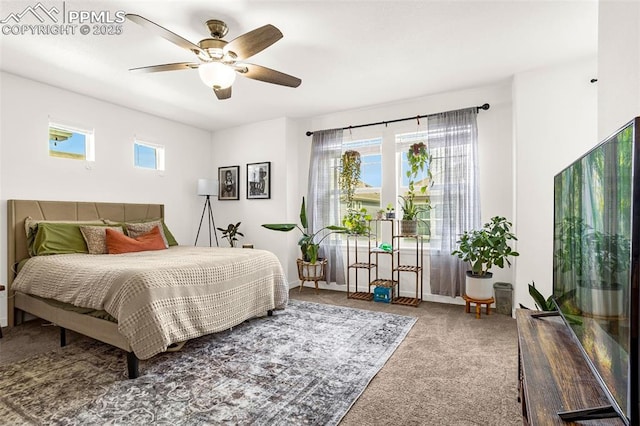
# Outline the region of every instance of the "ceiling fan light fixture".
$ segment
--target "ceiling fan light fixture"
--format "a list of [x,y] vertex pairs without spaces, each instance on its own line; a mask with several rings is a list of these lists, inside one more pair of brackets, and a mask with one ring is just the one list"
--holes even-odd
[[199,74],[202,81],[208,88],[224,89],[229,87],[235,82],[236,72],[231,68],[222,63],[216,62],[202,63],[198,68]]

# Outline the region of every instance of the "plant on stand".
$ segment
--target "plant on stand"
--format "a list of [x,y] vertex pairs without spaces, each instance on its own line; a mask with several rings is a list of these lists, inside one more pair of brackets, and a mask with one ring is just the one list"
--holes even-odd
[[388,203],[386,207],[386,219],[395,219],[395,209],[392,203]]
[[354,200],[355,192],[361,176],[361,157],[359,152],[354,150],[348,150],[342,154],[339,178],[339,184],[342,194],[342,201],[346,203],[346,213],[342,220],[342,225],[346,228],[350,234],[362,235],[368,232],[367,221],[371,220],[371,216],[367,212],[366,208],[356,208]]
[[[315,281],[317,286],[317,280],[325,280],[326,274],[327,259],[319,259],[318,255],[320,244],[325,238],[334,233],[344,233],[348,232],[347,228],[336,226],[328,226],[323,228],[312,234],[308,229],[308,224],[306,212],[305,200],[303,196],[300,214],[300,223],[302,227],[292,223],[274,224],[263,224],[262,226],[268,229],[283,232],[288,232],[294,229],[301,231],[302,236],[298,242],[301,250],[302,258],[297,260],[298,272],[300,281]],[[317,241],[315,239],[322,235]]]
[[493,274],[488,270],[494,265],[500,268],[511,265],[508,256],[519,256],[518,252],[514,251],[509,245],[509,241],[518,240],[511,230],[512,224],[503,217],[495,216],[488,222],[484,224],[482,229],[465,231],[457,242],[458,246],[451,254],[470,264],[471,270],[467,271],[466,284],[466,296],[476,300],[487,300],[493,296],[493,289],[491,279]]
[[[305,200],[303,196],[300,214],[300,221],[301,227],[296,224],[291,223],[273,224],[262,224],[263,227],[272,230],[284,232],[288,232],[296,228],[303,234],[298,243],[300,247],[303,261],[315,264],[318,259],[318,254],[320,243],[331,234],[338,233],[345,233],[349,230],[344,227],[330,225],[323,228],[312,234],[308,229],[308,223],[306,213]],[[318,237],[322,235],[320,239],[316,241],[316,237]]]
[[222,238],[226,238],[229,243],[230,247],[235,247],[235,242],[238,240],[236,236],[245,237],[242,233],[238,231],[239,225],[240,227],[241,222],[236,223],[238,224],[233,225],[232,223],[228,225],[227,229],[219,228],[215,228],[222,232]]
[[[402,235],[412,235],[416,234],[418,214],[430,210],[431,206],[427,196],[425,205],[421,205],[416,204],[415,199],[418,193],[426,197],[428,187],[431,183],[432,176],[430,164],[432,158],[428,151],[424,142],[416,142],[410,146],[407,155],[409,170],[406,171],[406,175],[409,180],[407,195],[398,197],[401,199],[400,204],[403,213],[402,217],[401,230]],[[422,180],[422,185],[416,188],[416,180],[419,174],[424,173],[426,169],[426,178]]]

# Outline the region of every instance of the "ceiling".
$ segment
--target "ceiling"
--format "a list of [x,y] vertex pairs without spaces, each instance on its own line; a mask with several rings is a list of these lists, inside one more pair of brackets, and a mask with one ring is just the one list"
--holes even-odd
[[[216,130],[284,116],[296,118],[309,117],[501,82],[519,72],[595,55],[597,51],[597,1],[354,1],[248,0],[80,1],[66,0],[66,10],[123,11],[140,15],[195,43],[209,35],[204,22],[209,19],[221,19],[229,25],[228,41],[248,31],[269,23],[280,29],[285,37],[248,61],[302,78],[302,85],[295,89],[238,77],[234,83],[232,99],[221,101],[200,80],[196,69],[148,74],[128,72],[134,67],[195,60],[195,56],[134,23],[125,20],[121,35],[0,35],[0,69],[58,87],[205,129]],[[17,13],[36,1],[0,1],[0,20],[12,12]],[[62,1],[42,1],[47,6],[62,5]]]

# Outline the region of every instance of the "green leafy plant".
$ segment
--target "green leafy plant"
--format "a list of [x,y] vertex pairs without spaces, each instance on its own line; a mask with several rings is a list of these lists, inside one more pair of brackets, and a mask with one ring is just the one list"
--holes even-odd
[[[408,185],[408,190],[406,196],[401,196],[401,207],[403,211],[403,220],[416,220],[418,214],[431,208],[428,197],[426,200],[426,205],[419,206],[415,204],[415,198],[418,192],[422,195],[426,195],[428,187],[431,183],[432,176],[430,164],[432,158],[428,151],[424,142],[416,142],[410,146],[407,155],[409,170],[406,171],[406,175],[409,180]],[[426,168],[427,174],[427,178],[421,187],[416,190],[415,183],[419,173],[423,172]]]
[[[551,296],[545,299],[545,297],[537,290],[535,286],[535,282],[531,281],[533,283],[528,285],[529,291],[530,296],[533,298],[536,308],[541,311],[555,311],[556,309]],[[524,309],[530,309],[523,305],[521,303],[520,307]]]
[[238,231],[239,225],[240,227],[241,221],[234,225],[232,223],[228,225],[227,229],[219,228],[215,228],[222,232],[222,238],[226,238],[229,243],[230,247],[235,247],[235,243],[238,239],[235,237],[238,236],[244,237],[244,234]]
[[418,215],[423,212],[426,212],[430,210],[430,206],[419,205],[414,202],[414,199],[407,196],[399,196],[400,200],[400,205],[403,212],[402,220],[416,220]]
[[342,225],[347,229],[350,234],[364,235],[369,231],[369,227],[366,223],[372,219],[365,208],[358,209],[348,209],[347,213],[342,221]]
[[361,177],[361,157],[359,152],[354,150],[349,150],[344,152],[341,158],[341,164],[339,178],[339,185],[342,192],[343,201],[345,201],[348,208],[353,208],[353,201],[356,189]]
[[471,263],[471,276],[482,276],[486,275],[490,268],[495,265],[502,269],[506,265],[511,266],[508,256],[519,256],[519,253],[513,250],[508,244],[510,240],[517,240],[516,236],[511,232],[511,228],[512,224],[503,217],[495,216],[479,230],[472,230],[464,232],[458,241],[458,248],[451,253],[466,262]]
[[393,205],[394,204],[388,203],[386,206],[386,217],[387,219],[391,219],[395,218],[395,209]]
[[[288,232],[296,228],[303,234],[298,243],[301,249],[302,259],[313,264],[317,262],[318,257],[319,245],[325,238],[334,233],[345,233],[349,230],[344,227],[330,225],[321,229],[314,233],[310,233],[308,229],[308,224],[306,212],[305,198],[303,196],[300,214],[300,221],[301,227],[296,224],[289,223],[275,224],[262,224],[263,227],[271,230],[283,232]],[[316,242],[316,237],[320,237],[322,235],[320,239]]]
[[366,222],[371,219],[364,208],[356,209],[354,202],[355,190],[360,182],[361,174],[361,156],[359,152],[354,150],[349,150],[344,152],[341,158],[341,164],[339,178],[339,183],[342,195],[342,201],[346,203],[346,213],[342,220],[342,225],[348,229],[350,234],[356,234],[361,235],[366,233],[370,230]]

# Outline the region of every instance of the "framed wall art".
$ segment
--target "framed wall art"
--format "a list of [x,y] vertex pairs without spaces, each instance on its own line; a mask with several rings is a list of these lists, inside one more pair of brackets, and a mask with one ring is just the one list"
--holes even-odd
[[239,200],[239,166],[218,167],[218,177],[219,187],[218,200]]
[[259,163],[251,163],[247,164],[247,199],[270,199],[271,195],[270,191],[271,171],[271,162],[261,162]]

